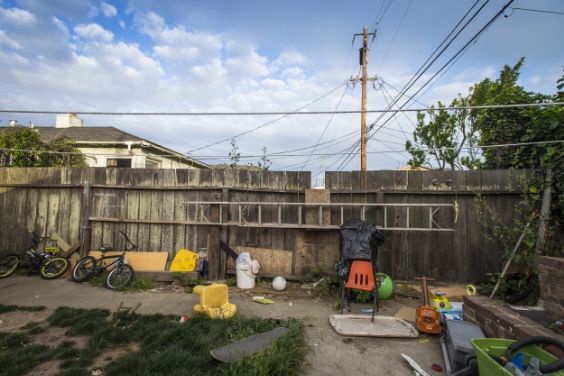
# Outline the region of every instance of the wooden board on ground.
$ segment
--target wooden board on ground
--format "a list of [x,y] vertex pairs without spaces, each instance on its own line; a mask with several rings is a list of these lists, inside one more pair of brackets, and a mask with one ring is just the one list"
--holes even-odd
[[332,326],[338,334],[346,336],[386,337],[401,338],[417,338],[419,335],[418,331],[410,324],[406,321],[396,317],[388,316],[374,316],[374,322],[371,322],[371,315],[339,314],[333,314],[329,319]]
[[255,335],[250,337],[230,344],[224,347],[211,350],[210,353],[216,360],[223,362],[231,362],[242,358],[245,356],[253,354],[260,350],[271,346],[277,338],[285,332],[288,329],[284,327],[280,327],[270,331]]
[[[261,267],[260,269],[261,273],[284,275],[292,275],[292,251],[282,250],[276,250],[259,248],[236,246],[235,250],[239,255],[243,252],[249,252],[252,259],[256,259],[259,263]],[[228,262],[228,268],[235,269],[235,261],[230,258]]]
[[416,321],[416,309],[410,307],[404,306],[393,316],[407,321],[414,322]]
[[[135,271],[164,271],[168,256],[168,252],[126,252],[126,257],[128,264],[132,266]],[[102,256],[100,251],[92,251],[88,254],[98,259]],[[119,255],[123,252],[117,251],[112,251],[110,252],[106,252],[106,256]],[[113,260],[109,260],[110,263]]]

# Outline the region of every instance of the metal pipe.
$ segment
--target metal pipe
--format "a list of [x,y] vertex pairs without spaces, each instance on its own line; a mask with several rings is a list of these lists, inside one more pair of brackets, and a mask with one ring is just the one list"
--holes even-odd
[[446,343],[445,336],[444,336],[440,338],[441,346],[445,363],[446,373],[447,376],[451,376],[452,375],[452,371],[448,354],[446,346]]

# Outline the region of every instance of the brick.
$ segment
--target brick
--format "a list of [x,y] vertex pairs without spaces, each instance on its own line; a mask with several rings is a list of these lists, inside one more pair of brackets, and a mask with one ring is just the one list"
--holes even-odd
[[549,293],[549,285],[545,283],[541,283],[540,286],[541,293],[544,292]]
[[547,281],[548,276],[547,274],[543,274],[539,273],[538,277],[539,279],[539,281],[542,285],[542,283],[546,283]]
[[463,310],[465,317],[465,322],[467,317],[472,319],[473,322],[477,322],[475,320],[475,313],[474,309],[470,308],[465,305],[463,306]]
[[463,318],[465,322],[476,324],[478,322],[474,319],[476,318],[470,317],[465,311],[463,317]]
[[506,313],[502,313],[496,316],[496,324],[505,330],[511,332],[509,333],[514,333],[514,328],[517,326],[531,325],[532,321],[525,318],[521,316],[517,316]]
[[542,256],[539,260],[539,264],[541,264],[549,266],[560,269],[564,269],[564,258],[559,258],[546,256]]
[[499,338],[512,339],[517,339],[517,337],[515,333],[500,327],[497,332]]
[[538,269],[539,275],[543,274],[544,275],[548,274],[547,273],[547,266],[543,264],[539,264]]

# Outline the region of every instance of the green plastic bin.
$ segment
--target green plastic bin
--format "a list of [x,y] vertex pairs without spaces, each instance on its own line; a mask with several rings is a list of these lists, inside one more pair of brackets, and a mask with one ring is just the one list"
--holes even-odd
[[[488,356],[490,354],[500,357],[506,357],[508,346],[517,341],[513,340],[488,338],[478,338],[470,340],[477,356],[478,368],[480,376],[512,376],[512,374]],[[558,359],[556,357],[534,345],[530,345],[518,350],[515,354],[523,353],[523,364],[528,364],[531,356],[537,357],[543,366],[553,362]],[[564,376],[564,369],[548,375],[553,375]]]

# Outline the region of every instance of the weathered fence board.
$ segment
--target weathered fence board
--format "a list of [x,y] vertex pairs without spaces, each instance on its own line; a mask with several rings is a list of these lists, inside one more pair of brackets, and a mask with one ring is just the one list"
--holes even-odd
[[[224,200],[235,202],[305,202],[305,189],[311,188],[311,172],[252,171],[240,169],[206,170],[115,169],[96,168],[0,168],[0,249],[3,253],[22,250],[30,240],[26,229],[34,229],[43,236],[58,232],[69,244],[82,240],[84,210],[88,210],[93,217],[144,220],[175,221],[200,220],[200,208],[183,202],[209,201],[212,193],[221,193]],[[487,207],[496,212],[508,227],[521,215],[511,209],[519,200],[518,190],[523,188],[522,175],[531,175],[530,171],[412,171],[384,170],[380,171],[325,172],[325,186],[331,189],[330,201],[334,203],[452,203],[457,205],[458,212],[443,207],[433,215],[434,227],[454,228],[455,232],[383,231],[385,242],[379,253],[380,270],[397,280],[411,280],[416,276],[427,275],[443,282],[472,282],[485,273],[499,271],[500,255],[504,248],[499,240],[489,241],[483,237],[488,233],[480,216]],[[231,246],[284,250],[291,253],[291,265],[284,270],[299,276],[315,265],[329,271],[339,254],[339,232],[335,230],[282,229],[228,226],[221,229],[222,238]],[[107,244],[123,248],[124,242],[118,231],[124,231],[137,246],[138,251],[167,251],[171,260],[182,247],[199,253],[206,250],[210,225],[196,225],[91,221],[91,250]],[[430,222],[428,209],[410,207],[409,214],[404,206],[366,209],[366,220],[381,226],[385,220],[390,227],[428,227]],[[281,211],[282,223],[298,223],[298,207],[286,206]],[[262,222],[277,222],[278,206],[262,205]],[[239,207],[224,204],[222,221],[238,222]],[[361,208],[344,204],[343,219],[360,218]],[[258,221],[258,205],[250,205],[244,215],[248,222]],[[341,208],[331,207],[331,224],[341,224]],[[85,184],[90,184],[91,202],[83,193]],[[476,200],[476,194],[481,194],[487,206]],[[304,206],[301,217],[304,224],[306,211]]]

